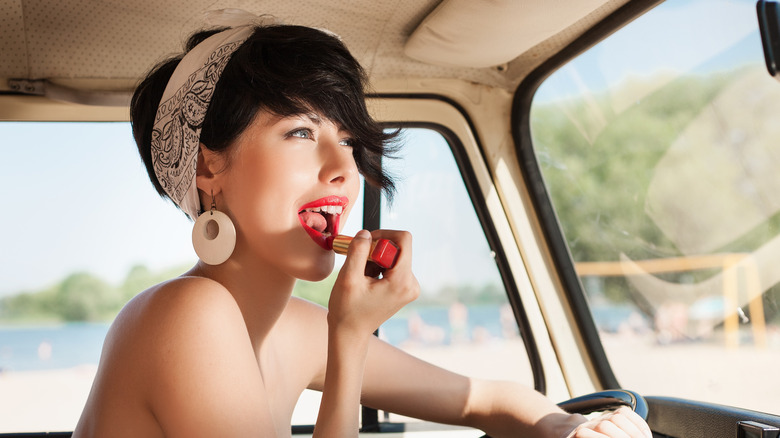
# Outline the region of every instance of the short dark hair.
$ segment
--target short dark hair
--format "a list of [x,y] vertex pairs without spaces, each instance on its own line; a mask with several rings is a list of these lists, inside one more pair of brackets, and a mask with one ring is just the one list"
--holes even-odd
[[[366,107],[365,96],[368,83],[365,71],[336,36],[320,30],[301,26],[275,25],[256,28],[254,32],[231,57],[217,83],[202,126],[200,140],[209,150],[225,153],[230,146],[250,124],[260,110],[265,110],[281,117],[315,112],[338,124],[351,134],[354,142],[353,153],[358,169],[368,183],[382,189],[391,198],[395,188],[392,178],[382,169],[381,159],[395,151],[394,140],[398,138],[398,131],[386,132],[381,125],[372,119]],[[197,32],[188,39],[185,52],[157,64],[136,89],[132,98],[130,112],[133,135],[153,185],[161,196],[168,197],[154,173],[151,152],[151,136],[157,109],[168,81],[184,55],[205,39],[224,29]]]

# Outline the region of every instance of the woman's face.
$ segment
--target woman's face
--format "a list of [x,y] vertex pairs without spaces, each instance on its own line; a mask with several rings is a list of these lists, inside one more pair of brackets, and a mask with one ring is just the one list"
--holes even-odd
[[353,156],[351,136],[338,125],[313,113],[287,117],[280,117],[261,111],[233,146],[227,168],[218,175],[221,192],[217,199],[217,209],[224,211],[232,217],[237,229],[236,260],[247,256],[250,263],[260,263],[301,279],[313,281],[325,278],[333,269],[334,253],[328,249],[327,236],[338,233],[358,195],[360,182],[359,175]]

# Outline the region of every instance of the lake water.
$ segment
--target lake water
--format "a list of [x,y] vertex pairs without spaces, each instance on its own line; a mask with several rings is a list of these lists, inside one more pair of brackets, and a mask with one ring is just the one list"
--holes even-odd
[[[15,371],[62,369],[85,365],[97,365],[103,344],[110,323],[69,323],[68,324],[37,326],[0,326],[0,370]],[[485,329],[492,336],[501,337],[500,310],[498,306],[476,306],[468,309],[468,322],[469,332],[478,327]],[[450,342],[451,330],[447,308],[423,308],[413,310],[427,326],[441,328],[444,336],[440,341],[445,344]],[[395,317],[381,327],[381,337],[394,345],[399,345],[408,339],[411,334],[407,317]]]
[[[85,365],[95,365],[99,362],[102,346],[110,323],[69,323],[67,324],[40,326],[0,326],[0,371],[18,371],[64,369]],[[379,331],[382,338],[394,345],[401,345],[411,337],[410,316],[423,323],[425,327],[437,330],[440,335],[435,342],[446,345],[452,342],[453,330],[450,320],[449,308],[444,307],[432,307],[428,308],[412,308],[401,316],[397,316],[386,322]],[[501,307],[495,305],[469,306],[465,329],[459,332],[468,341],[475,332],[493,338],[502,338],[506,333],[506,327],[502,327]],[[605,320],[604,316],[597,315],[597,321]],[[622,319],[625,315],[610,315]],[[505,314],[504,324],[507,323]]]
[[0,370],[18,371],[59,369],[76,367],[81,365],[98,363],[104,339],[109,327],[109,323],[68,323],[70,324],[39,326],[0,326]]

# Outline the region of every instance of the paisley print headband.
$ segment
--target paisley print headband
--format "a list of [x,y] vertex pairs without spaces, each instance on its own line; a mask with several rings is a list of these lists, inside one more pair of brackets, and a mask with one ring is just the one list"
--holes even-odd
[[255,25],[245,25],[239,27],[231,28],[211,36],[199,44],[182,58],[168,82],[157,110],[151,139],[152,162],[157,179],[170,198],[194,221],[197,217],[201,206],[196,185],[196,169],[202,125],[216,85],[225,66],[232,55],[255,30]]

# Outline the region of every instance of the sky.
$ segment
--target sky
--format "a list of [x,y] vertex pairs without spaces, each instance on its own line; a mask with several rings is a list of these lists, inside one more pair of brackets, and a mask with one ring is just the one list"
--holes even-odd
[[16,163],[6,168],[2,178],[3,198],[15,214],[0,215],[0,226],[5,232],[0,243],[3,249],[0,253],[0,295],[51,284],[76,271],[90,271],[112,282],[120,281],[132,265],[175,266],[195,259],[189,242],[191,226],[188,219],[169,202],[163,200],[157,195],[148,179],[131,137],[129,123],[17,123],[5,122],[0,124],[4,163]]
[[689,73],[702,73],[728,68],[762,59],[763,55],[757,24],[755,0],[668,0],[581,55],[578,60],[565,66],[539,89],[535,97],[535,102],[540,103],[579,95],[585,92],[597,92],[631,78],[649,77],[660,72]]

